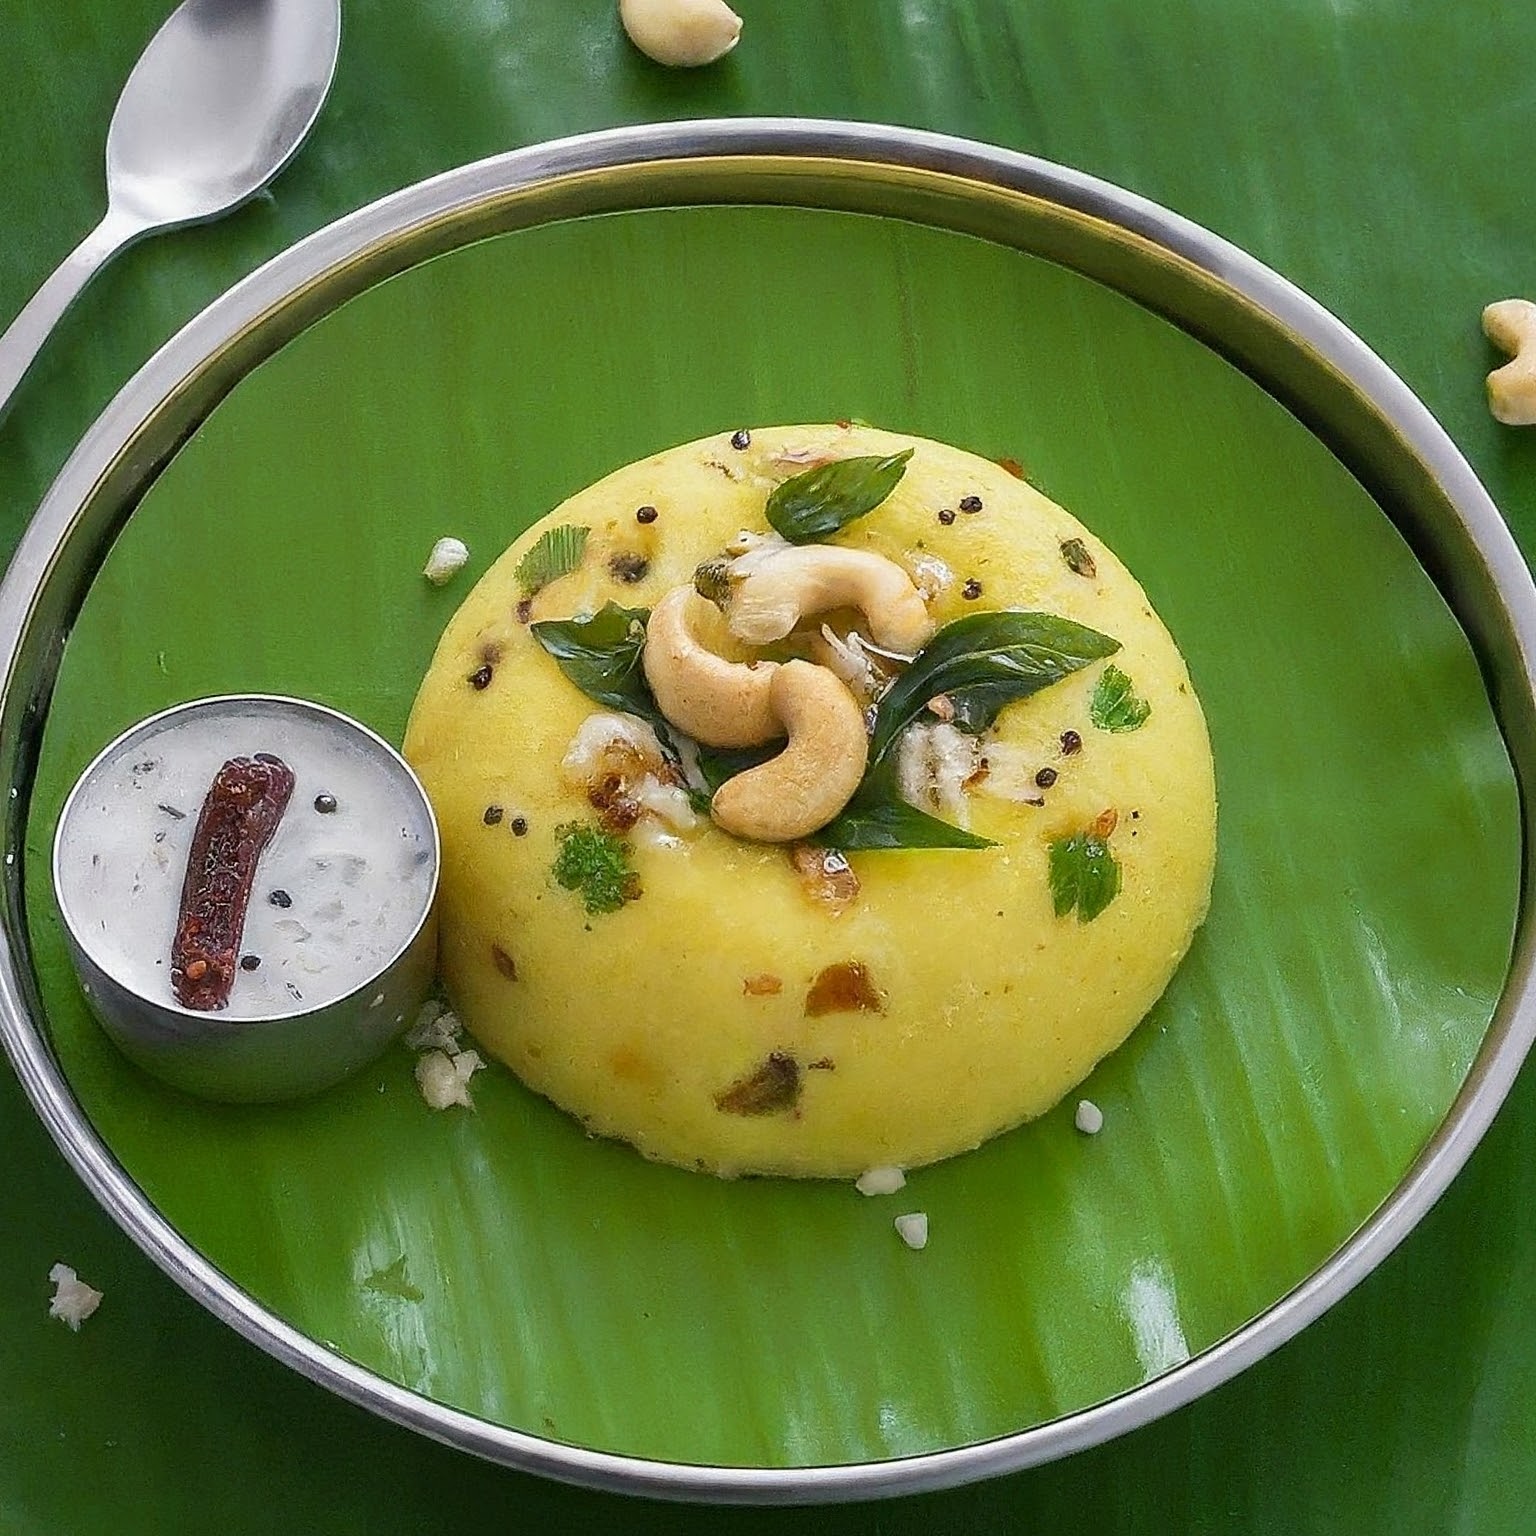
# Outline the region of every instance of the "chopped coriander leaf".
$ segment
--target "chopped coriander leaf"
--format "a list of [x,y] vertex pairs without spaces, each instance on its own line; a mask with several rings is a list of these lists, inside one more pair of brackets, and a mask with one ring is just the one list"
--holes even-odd
[[525,597],[532,597],[549,584],[574,570],[580,565],[590,531],[586,526],[560,525],[546,531],[527,552],[516,568],[515,575]]
[[1090,719],[1098,729],[1118,733],[1133,731],[1145,723],[1151,712],[1151,704],[1135,692],[1131,678],[1111,662],[1101,673],[1090,701]]
[[1100,915],[1120,892],[1121,870],[1105,838],[1089,830],[1051,843],[1049,877],[1055,915],[1061,918],[1076,910],[1079,921],[1086,923]]
[[595,824],[571,822],[558,826],[555,832],[560,846],[551,871],[560,887],[580,894],[587,914],[612,913],[640,895],[638,877],[629,864],[630,846],[620,837]]

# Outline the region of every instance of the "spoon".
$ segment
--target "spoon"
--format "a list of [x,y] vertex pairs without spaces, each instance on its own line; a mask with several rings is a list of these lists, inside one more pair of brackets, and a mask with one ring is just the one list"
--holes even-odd
[[52,329],[94,273],[113,255],[144,235],[221,216],[256,194],[287,165],[311,129],[332,82],[340,43],[340,0],[185,0],[154,35],[129,76],[113,113],[106,145],[108,208],[103,220],[57,268],[0,337],[0,415]]

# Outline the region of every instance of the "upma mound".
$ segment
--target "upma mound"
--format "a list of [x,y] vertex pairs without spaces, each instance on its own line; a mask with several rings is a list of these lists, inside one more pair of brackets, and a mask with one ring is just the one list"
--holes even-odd
[[527,530],[482,578],[447,626],[415,703],[404,748],[436,807],[443,844],[440,971],[454,1005],[481,1046],[596,1133],[625,1139],[650,1158],[718,1173],[850,1177],[876,1165],[916,1166],[960,1152],[1049,1109],[1130,1033],[1164,989],[1207,911],[1215,851],[1215,781],[1203,717],[1181,656],[1133,577],[1076,519],[999,465],[937,443],[839,423],[727,433],[662,452],[612,473]]

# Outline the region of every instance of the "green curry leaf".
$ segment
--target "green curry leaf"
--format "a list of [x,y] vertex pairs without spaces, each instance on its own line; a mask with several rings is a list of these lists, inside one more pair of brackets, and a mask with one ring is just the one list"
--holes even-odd
[[825,539],[882,504],[902,478],[914,450],[909,449],[887,456],[860,456],[836,460],[781,482],[768,497],[766,518],[775,530],[794,544]]
[[852,799],[832,822],[813,835],[813,842],[845,852],[873,850],[924,849],[978,849],[996,846],[992,841],[973,834],[914,807],[899,795],[894,772],[878,768],[864,780]]
[[530,626],[533,636],[580,691],[597,703],[641,717],[663,732],[668,730],[641,668],[649,610],[623,608],[610,601],[600,612],[589,617],[535,622]]
[[736,749],[714,748],[700,745],[696,760],[710,796],[728,780],[767,761],[784,750],[784,741],[776,740],[765,745]]
[[880,700],[869,754],[872,767],[883,761],[904,731],[936,696],[945,696],[954,708],[953,725],[968,734],[978,734],[990,726],[1005,705],[1028,697],[1093,662],[1117,652],[1119,641],[1057,615],[1016,610],[997,610],[969,615],[944,626]]

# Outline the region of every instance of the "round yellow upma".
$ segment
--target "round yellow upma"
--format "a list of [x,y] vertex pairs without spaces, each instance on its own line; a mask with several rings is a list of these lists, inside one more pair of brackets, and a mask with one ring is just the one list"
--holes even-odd
[[[815,425],[724,434],[662,452],[606,476],[529,529],[480,580],[447,627],[415,703],[404,748],[436,807],[443,841],[440,974],[476,1041],[594,1132],[624,1139],[654,1159],[715,1172],[850,1177],[877,1165],[912,1167],[963,1151],[1050,1108],[1128,1035],[1162,992],[1207,911],[1215,853],[1215,785],[1204,719],[1180,653],[1131,574],[1078,521],[1001,466],[949,446],[858,426]],[[975,714],[963,661],[875,764],[881,727],[915,642],[991,630],[973,617],[1002,610],[1054,616],[1103,639],[1098,651],[1040,690]],[[778,725],[740,727],[755,740],[789,722],[790,746],[764,770],[702,749],[659,715],[699,705],[671,688],[659,639],[642,630],[651,609],[686,614],[682,643],[730,670],[738,719],[776,708]],[[834,462],[910,451],[893,489],[866,515],[814,535],[790,561],[764,518],[769,494]],[[792,633],[767,608],[746,616],[741,572],[822,561],[817,545],[884,558],[847,564],[855,584],[821,583],[834,612],[789,612]],[[907,803],[989,846],[860,848],[881,817],[914,837]],[[763,775],[755,819],[735,824],[710,788],[742,763]],[[801,716],[843,755],[821,764],[783,701],[808,681]],[[863,773],[866,786],[823,834],[803,829]],[[876,736],[850,744],[843,689]],[[882,596],[860,599],[864,567],[883,573]],[[712,694],[695,728],[719,730]],[[637,612],[585,626],[610,603]]]

